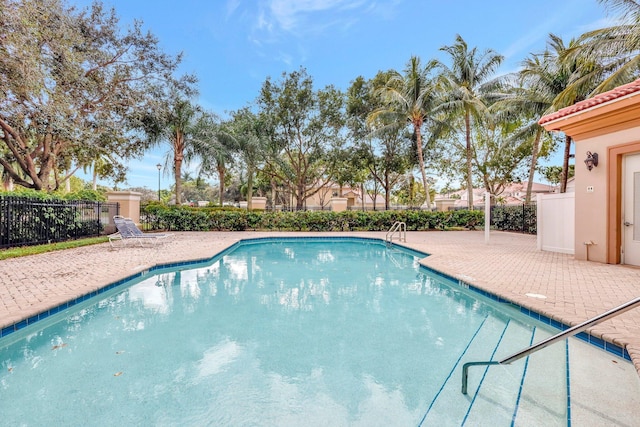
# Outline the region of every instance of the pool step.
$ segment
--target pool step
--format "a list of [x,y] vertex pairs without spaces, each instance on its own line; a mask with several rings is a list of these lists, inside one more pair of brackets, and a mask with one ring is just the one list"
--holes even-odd
[[636,427],[640,426],[639,410],[640,406],[640,380],[633,364],[612,354],[599,349],[576,338],[571,338],[568,350],[570,363],[571,425],[578,426],[586,425],[593,426],[629,426]]
[[[474,367],[470,369],[468,395],[461,394],[461,372],[464,362],[490,360],[495,352],[493,359],[503,357],[529,344],[532,330],[514,321],[508,323],[490,316],[485,321],[482,328],[475,337],[460,360],[453,368],[449,377],[427,410],[420,424],[424,426],[437,425],[475,425],[471,420],[481,419],[484,426],[490,420],[501,420],[491,425],[504,425],[505,420],[511,420],[523,368],[514,365],[504,382],[489,369],[485,377],[485,367]],[[496,412],[496,407],[505,408]],[[494,366],[490,369],[497,371]]]
[[[525,363],[526,367],[518,400],[513,420],[515,426],[543,425],[548,426],[568,426],[567,392],[566,342],[558,342],[515,363]],[[537,343],[551,336],[550,332],[537,327],[533,339],[533,343]],[[501,366],[497,368],[508,370],[516,364]]]
[[636,411],[640,404],[640,379],[631,363],[575,338],[559,342],[509,365],[474,366],[469,369],[468,395],[463,395],[460,390],[462,364],[472,361],[499,360],[554,334],[542,328],[533,328],[515,320],[507,323],[489,316],[449,375],[418,425],[453,425],[528,426],[532,425],[561,426],[582,425],[605,426],[614,425],[640,427]]
[[[472,400],[463,423],[467,425],[478,425],[509,426],[519,411],[520,393],[521,385],[529,367],[525,358],[508,365],[480,366],[475,366],[470,369],[468,392]],[[529,346],[535,338],[535,332],[528,326],[512,320],[509,324],[498,346],[492,359],[499,360]]]

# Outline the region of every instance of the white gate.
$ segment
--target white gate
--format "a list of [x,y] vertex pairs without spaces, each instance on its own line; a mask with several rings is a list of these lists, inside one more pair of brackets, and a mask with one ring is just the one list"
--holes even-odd
[[537,248],[540,250],[571,254],[575,254],[575,193],[546,194],[537,194]]

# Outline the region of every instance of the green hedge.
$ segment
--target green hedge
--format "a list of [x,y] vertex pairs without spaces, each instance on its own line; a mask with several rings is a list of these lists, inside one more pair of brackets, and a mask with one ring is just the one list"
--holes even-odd
[[249,211],[242,209],[223,209],[167,206],[155,203],[142,207],[142,219],[150,229],[165,229],[177,231],[233,231],[256,230],[307,231],[387,231],[395,221],[405,222],[408,231],[441,230],[463,227],[472,229],[483,225],[484,215],[483,211],[469,211],[463,210],[443,212],[435,212],[414,210],[398,211],[346,211],[342,212],[320,211],[278,212]]

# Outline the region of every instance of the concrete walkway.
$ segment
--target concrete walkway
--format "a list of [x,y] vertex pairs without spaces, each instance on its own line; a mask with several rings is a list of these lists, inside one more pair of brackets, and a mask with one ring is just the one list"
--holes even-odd
[[[432,254],[423,260],[424,265],[452,276],[566,324],[573,325],[640,296],[640,269],[617,265],[609,265],[576,260],[570,255],[537,251],[535,236],[492,231],[490,243],[485,245],[483,231],[437,232],[408,232],[406,246]],[[159,264],[208,258],[241,239],[258,237],[332,235],[384,238],[386,233],[371,233],[215,232],[182,232],[158,248],[127,247],[112,249],[108,243],[86,247],[0,261],[0,330],[70,300]],[[591,328],[591,334],[626,348],[636,368],[640,374],[640,307]]]

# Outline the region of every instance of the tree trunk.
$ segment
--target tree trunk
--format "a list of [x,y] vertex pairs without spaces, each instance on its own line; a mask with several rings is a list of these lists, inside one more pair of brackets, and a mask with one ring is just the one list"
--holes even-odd
[[178,131],[174,136],[174,165],[175,187],[176,205],[180,205],[182,201],[181,198],[181,167],[184,157],[184,136],[182,132]]
[[304,184],[298,184],[297,187],[297,191],[295,196],[296,200],[296,210],[302,210],[304,205],[304,196],[305,188]]
[[471,133],[470,114],[467,108],[465,112],[466,143],[466,155],[467,177],[468,208],[469,210],[473,210],[474,203],[473,202],[473,189],[472,166],[471,137]]
[[225,188],[224,180],[225,182],[225,168],[219,164],[218,163],[217,169],[219,180],[219,200],[220,206],[223,206],[223,197]]
[[385,190],[385,210],[389,210],[390,190],[389,178],[389,174],[388,170],[385,170],[385,186],[384,184]]
[[560,193],[565,193],[566,191],[567,183],[568,179],[569,165],[570,151],[572,139],[569,135],[565,135],[565,145],[563,162],[562,171],[560,177]]
[[429,185],[427,180],[424,162],[422,147],[422,139],[420,127],[418,124],[414,123],[414,130],[416,134],[416,148],[418,156],[418,160],[422,178],[424,188],[426,195],[425,203],[428,210],[432,209],[431,208],[430,193],[429,189]]
[[96,162],[94,160],[93,167],[92,186],[92,190],[96,191],[97,189],[97,179],[98,175],[96,166]]
[[247,209],[250,210],[252,209],[252,196],[253,192],[252,190],[253,182],[253,172],[252,168],[248,168],[247,173]]
[[275,212],[277,201],[277,194],[276,183],[274,179],[272,177],[271,182],[271,190],[272,196],[271,194],[272,206],[272,210],[274,210]]
[[182,156],[176,156],[174,167],[175,167],[174,171],[175,177],[175,193],[176,199],[175,204],[180,206],[181,202],[181,174]]
[[536,132],[532,149],[532,156],[530,168],[529,173],[525,203],[529,204],[531,201],[532,189],[535,173],[537,162],[539,150],[539,145],[542,134],[542,128],[538,128]]

